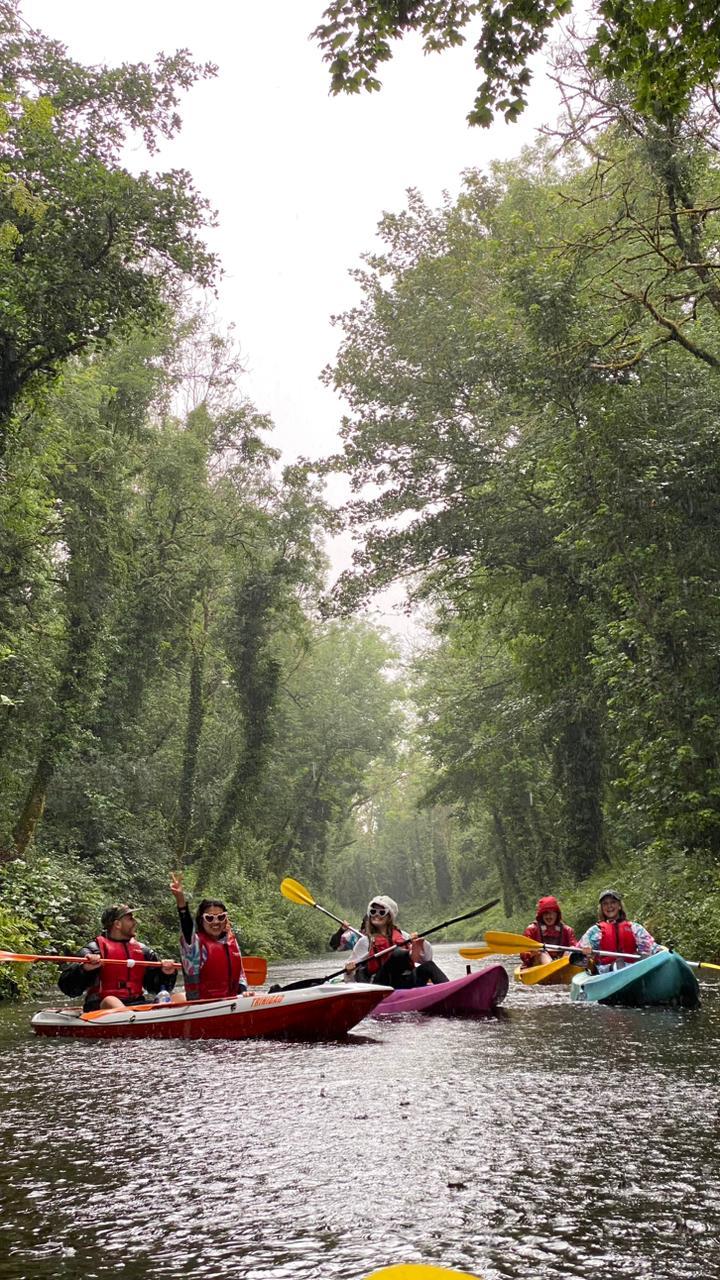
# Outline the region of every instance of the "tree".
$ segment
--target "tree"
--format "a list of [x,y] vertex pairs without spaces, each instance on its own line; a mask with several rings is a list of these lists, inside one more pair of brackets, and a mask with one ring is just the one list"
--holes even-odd
[[[412,31],[421,34],[424,52],[436,52],[465,43],[467,28],[480,23],[480,35],[475,47],[475,65],[483,77],[467,120],[472,124],[489,125],[496,110],[509,122],[516,120],[527,104],[527,91],[532,79],[529,62],[545,45],[555,26],[572,10],[572,0],[507,0],[500,5],[488,0],[332,0],[314,34],[329,65],[333,93],[379,90],[378,67],[392,57],[392,43]],[[600,0],[596,10],[597,24],[589,43],[588,57],[607,79],[629,81],[638,109],[662,119],[685,110],[696,86],[710,86],[720,69],[720,21],[714,0],[652,0]]]
[[48,787],[61,760],[76,747],[81,734],[89,728],[100,691],[107,662],[107,637],[121,572],[127,493],[147,410],[156,390],[158,374],[153,362],[159,343],[140,341],[130,361],[126,350],[74,372],[54,399],[55,419],[45,427],[62,443],[51,480],[54,497],[53,541],[47,549],[61,587],[57,665],[44,728],[35,738],[35,765],[13,832],[12,855],[23,857],[44,810]]
[[127,137],[138,132],[151,153],[159,136],[172,137],[180,126],[177,94],[214,70],[194,63],[186,51],[157,58],[153,67],[141,64],[112,68],[87,68],[71,60],[62,46],[25,26],[15,0],[0,3],[0,51],[2,103],[0,114],[0,408],[0,455],[5,451],[12,412],[21,394],[33,386],[39,388],[67,359],[132,327],[157,325],[173,288],[183,279],[206,285],[212,282],[216,263],[199,236],[208,219],[208,208],[185,171],[131,175],[119,160]]
[[[659,124],[630,138],[619,129],[593,140],[589,162],[560,170],[542,145],[517,164],[496,167],[490,178],[468,174],[459,200],[432,211],[412,192],[407,209],[381,221],[382,246],[357,273],[364,297],[340,322],[345,333],[336,364],[326,375],[350,406],[343,425],[343,452],[329,465],[349,472],[353,494],[345,519],[360,537],[354,568],[335,590],[336,605],[345,609],[399,576],[445,611],[451,623],[449,650],[463,697],[439,691],[429,705],[428,743],[441,773],[431,799],[462,803],[492,843],[510,905],[553,868],[584,876],[620,841],[672,840],[715,857],[719,811],[714,771],[720,743],[708,717],[708,699],[717,675],[717,569],[707,521],[716,518],[715,363],[718,334],[712,270],[704,284],[696,271],[711,262],[713,152],[695,135],[685,163],[699,193],[701,257],[693,261],[672,231],[673,206],[661,162],[668,131]],[[661,318],[677,317],[671,340]]]

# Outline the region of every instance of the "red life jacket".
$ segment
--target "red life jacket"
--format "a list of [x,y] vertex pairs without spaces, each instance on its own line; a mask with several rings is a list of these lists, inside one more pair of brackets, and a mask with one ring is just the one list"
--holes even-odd
[[[569,926],[561,922],[548,926],[542,924],[535,919],[525,931],[526,935],[542,943],[545,949],[555,959],[564,953],[560,952],[553,956],[553,947],[567,947],[574,946],[576,942],[573,932]],[[540,954],[538,953],[526,953],[530,954]]]
[[203,932],[198,933],[198,940],[200,948],[200,973],[197,985],[191,983],[191,990],[187,992],[188,998],[211,999],[219,999],[238,995],[240,982],[245,980],[240,949],[233,931],[218,940],[214,939]]
[[[380,969],[382,953],[395,944],[407,942],[402,932],[393,926],[390,938],[383,934],[370,936],[368,958],[366,962],[368,973],[373,976]],[[408,957],[410,967],[409,950]]]
[[142,998],[145,965],[143,947],[134,939],[126,942],[109,938],[105,935],[99,935],[95,940],[102,958],[117,960],[133,959],[136,963],[130,968],[123,964],[102,965],[96,983],[88,990],[87,995],[98,995],[101,1000],[111,995],[131,1003]]
[[[604,921],[599,924],[600,936],[599,950],[626,953],[633,955],[639,954],[635,936],[629,921],[618,921],[614,922]],[[596,962],[601,965],[609,965],[615,962],[612,957],[599,955]]]

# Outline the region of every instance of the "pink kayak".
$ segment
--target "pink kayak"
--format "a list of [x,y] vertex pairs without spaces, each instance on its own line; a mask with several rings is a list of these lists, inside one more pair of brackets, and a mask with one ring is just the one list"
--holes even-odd
[[494,964],[445,983],[416,988],[395,990],[371,1011],[370,1016],[378,1018],[402,1013],[415,1012],[444,1016],[476,1016],[492,1012],[504,999],[508,990],[508,974],[501,964]]

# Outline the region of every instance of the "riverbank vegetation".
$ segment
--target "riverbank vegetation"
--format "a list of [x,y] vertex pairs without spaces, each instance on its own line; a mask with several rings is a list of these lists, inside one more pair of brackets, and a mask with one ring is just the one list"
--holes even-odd
[[[89,71],[24,27],[13,4],[0,4],[7,76],[1,129],[0,264],[6,285],[0,300],[0,949],[68,952],[94,934],[102,906],[112,898],[142,907],[142,935],[158,946],[175,946],[169,870],[183,868],[192,891],[224,895],[247,951],[296,956],[326,944],[328,921],[283,902],[278,881],[293,874],[342,914],[360,915],[372,892],[392,892],[418,927],[502,893],[494,922],[526,923],[539,892],[559,891],[575,924],[588,924],[597,891],[610,879],[626,892],[633,915],[688,952],[717,953],[720,903],[720,650],[718,382],[720,339],[718,116],[715,98],[698,88],[676,112],[646,112],[631,84],[607,81],[577,43],[560,53],[556,70],[568,107],[562,125],[518,160],[465,174],[460,194],[432,209],[417,192],[380,223],[380,245],[358,269],[359,304],[339,320],[339,357],[324,375],[348,405],[339,453],[320,469],[347,473],[355,494],[341,515],[327,508],[317,468],[280,464],[268,418],[242,394],[242,369],[234,345],[186,301],[189,286],[207,286],[217,269],[201,238],[210,213],[186,174],[128,175],[118,159],[124,138],[140,132],[148,146],[178,129],[177,96],[211,71],[180,55],[147,67]],[[371,595],[401,578],[429,621],[411,659],[358,611]],[[355,566],[330,589],[324,541],[342,520],[360,540]],[[0,992],[29,992],[28,973],[6,965]]]

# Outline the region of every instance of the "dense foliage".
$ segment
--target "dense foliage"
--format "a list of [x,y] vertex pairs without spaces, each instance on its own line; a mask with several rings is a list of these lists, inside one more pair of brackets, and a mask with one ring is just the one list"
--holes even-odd
[[[353,492],[344,519],[360,540],[354,567],[328,595],[323,539],[338,523],[306,465],[280,467],[267,420],[245,397],[234,346],[179,305],[180,285],[210,280],[215,267],[200,238],[208,210],[186,174],[130,176],[118,161],[126,136],[138,130],[148,147],[178,129],[177,94],[204,73],[184,52],[147,67],[85,69],[21,22],[15,3],[0,0],[3,96],[0,130],[0,949],[68,952],[95,932],[103,904],[124,899],[143,908],[143,936],[171,950],[176,923],[167,874],[181,868],[192,895],[222,894],[248,950],[287,956],[325,943],[322,916],[282,902],[278,880],[295,874],[344,915],[360,914],[372,893],[389,892],[403,904],[403,922],[426,926],[503,891],[505,918],[522,925],[537,893],[560,889],[579,928],[590,921],[593,896],[609,876],[622,881],[634,913],[679,946],[712,948],[720,922],[720,745],[716,707],[720,681],[718,396],[720,295],[717,96],[697,90],[715,70],[714,18],[664,0],[650,6],[604,4],[592,50],[570,43],[556,61],[567,112],[554,137],[514,162],[466,174],[460,196],[433,210],[413,191],[404,211],[382,218],[379,246],[357,273],[361,301],[339,321],[342,343],[326,379],[346,400],[341,450],[326,468],[348,472]],[[509,5],[363,5],[358,87],[404,29],[422,28],[430,46],[455,43],[472,15],[484,16],[488,79],[481,102],[517,114],[527,82],[524,59],[561,8]],[[401,578],[429,613],[430,641],[403,669],[395,645],[356,613],[367,597]],[[359,10],[350,4],[328,10],[338,87],[355,73],[345,50]],[[41,974],[4,966],[0,992],[28,993]],[[699,37],[669,46],[656,34],[673,21]],[[649,101],[648,46],[663,67]],[[516,97],[496,102],[508,74]]]
[[[381,247],[358,272],[363,301],[340,320],[344,336],[336,365],[325,375],[349,403],[342,452],[330,465],[348,472],[355,491],[346,518],[361,539],[354,569],[336,592],[337,607],[349,609],[400,574],[437,608],[436,647],[418,666],[420,729],[435,768],[425,799],[452,805],[480,837],[481,862],[491,850],[509,914],[528,908],[536,891],[577,883],[633,848],[640,864],[667,868],[666,883],[688,882],[684,911],[698,921],[720,874],[720,742],[715,708],[720,681],[718,398],[717,114],[712,100],[666,125],[645,121],[628,100],[578,63],[584,77],[559,161],[544,145],[486,175],[468,173],[459,199],[432,210],[413,192],[406,209],[380,223]],[[652,895],[643,895],[643,909],[664,916]]]
[[[213,68],[197,66],[186,52],[158,57],[154,65],[87,68],[24,23],[14,2],[0,3],[2,102],[0,121],[0,445],[0,949],[25,951],[71,950],[96,932],[103,903],[125,899],[143,908],[143,935],[174,950],[177,924],[167,884],[170,869],[184,868],[189,889],[224,894],[247,947],[271,954],[298,952],[325,938],[318,919],[284,905],[277,889],[281,876],[301,866],[322,882],[339,833],[364,792],[367,766],[391,754],[400,723],[394,649],[382,634],[361,622],[322,623],[318,607],[326,570],[322,539],[333,522],[316,484],[301,466],[282,468],[267,438],[272,425],[240,392],[242,370],[231,343],[181,309],[189,285],[210,283],[216,267],[201,238],[208,210],[186,173],[132,175],[121,165],[122,146],[137,133],[149,151],[179,128],[178,96]],[[0,990],[28,991],[28,972],[10,965],[2,971]]]

